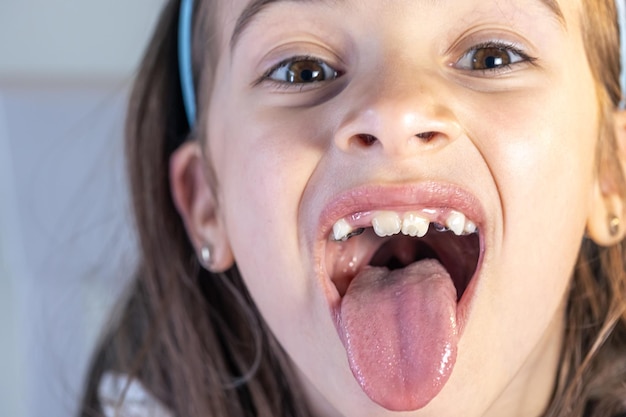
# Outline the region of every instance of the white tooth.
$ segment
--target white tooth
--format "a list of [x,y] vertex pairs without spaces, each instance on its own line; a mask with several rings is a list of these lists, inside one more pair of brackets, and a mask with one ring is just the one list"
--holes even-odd
[[467,234],[472,234],[476,232],[477,228],[477,226],[470,220],[466,220],[464,231]]
[[397,213],[390,211],[381,211],[376,214],[372,220],[372,225],[376,234],[380,237],[391,236],[399,233],[401,229],[402,225],[399,215]]
[[446,225],[450,230],[454,232],[455,235],[459,236],[463,233],[465,226],[466,219],[465,215],[459,212],[455,211],[451,211],[446,221]]
[[333,225],[333,237],[335,241],[341,241],[345,240],[352,231],[353,230],[349,223],[345,219],[341,219]]
[[407,212],[404,216],[402,224],[402,233],[409,236],[416,237],[421,237],[425,236],[428,230],[429,226],[429,221],[418,214],[413,212]]

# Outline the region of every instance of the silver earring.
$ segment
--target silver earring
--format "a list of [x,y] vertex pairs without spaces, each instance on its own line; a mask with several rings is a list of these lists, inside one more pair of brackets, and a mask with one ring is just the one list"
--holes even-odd
[[200,252],[200,258],[202,266],[206,269],[209,269],[211,265],[212,261],[212,254],[210,246],[206,244],[201,247]]
[[619,232],[621,224],[620,218],[613,214],[612,213],[609,217],[608,222],[609,232],[612,237],[616,237]]

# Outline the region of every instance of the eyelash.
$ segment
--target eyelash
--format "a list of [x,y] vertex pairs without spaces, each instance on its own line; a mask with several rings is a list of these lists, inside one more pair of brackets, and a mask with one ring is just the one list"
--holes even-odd
[[[289,57],[275,65],[265,72],[254,84],[269,83],[272,87],[280,89],[285,89],[298,88],[300,92],[308,86],[306,85],[335,80],[344,74],[341,71],[336,69],[323,60],[314,56],[306,55]],[[496,41],[488,41],[473,46],[465,52],[451,66],[461,70],[474,73],[479,72],[486,76],[497,75],[503,72],[510,70],[512,66],[527,63],[533,64],[537,59],[530,56],[512,43]],[[287,67],[299,63],[307,63],[317,65],[323,68],[324,74],[324,78],[318,81],[314,80],[306,82],[292,82],[284,80],[279,80],[272,77],[273,74],[282,69],[288,71]],[[480,51],[489,49],[499,51],[507,54],[511,62],[504,64],[495,64],[493,68],[476,69],[468,68],[462,68],[458,65],[466,59],[470,65],[475,63],[475,54]],[[326,74],[327,70],[333,73]]]
[[[488,41],[471,47],[458,59],[450,65],[456,68],[470,72],[481,72],[484,76],[496,75],[509,70],[514,66],[525,63],[534,64],[537,59],[529,55],[512,43],[496,41]],[[511,62],[506,64],[497,64],[492,68],[477,69],[467,68],[462,68],[458,65],[464,60],[470,60],[468,64],[473,64],[476,52],[491,49],[504,52],[508,55]],[[516,56],[512,57],[511,58],[511,54]]]
[[[314,84],[326,81],[331,81],[343,75],[341,71],[336,69],[325,61],[314,56],[304,55],[287,58],[275,65],[265,72],[255,84],[259,84],[265,82],[270,83],[273,87],[287,89],[296,87],[300,89],[300,91],[307,87],[307,84]],[[323,79],[318,81],[312,80],[308,82],[291,82],[284,80],[279,80],[271,77],[273,74],[282,69],[286,72],[289,71],[287,66],[299,64],[297,63],[306,63],[321,66],[323,73]]]

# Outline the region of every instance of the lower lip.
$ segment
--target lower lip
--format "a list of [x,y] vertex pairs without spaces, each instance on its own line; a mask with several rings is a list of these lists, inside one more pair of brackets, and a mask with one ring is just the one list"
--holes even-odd
[[484,255],[484,248],[481,236],[480,243],[480,253],[476,269],[465,290],[457,303],[457,321],[459,328],[459,338],[461,338],[466,324],[469,318],[476,294],[482,268],[482,263]]

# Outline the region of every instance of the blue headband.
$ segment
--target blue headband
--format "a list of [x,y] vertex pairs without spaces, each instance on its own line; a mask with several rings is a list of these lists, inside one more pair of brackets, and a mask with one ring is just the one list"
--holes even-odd
[[183,102],[190,130],[194,129],[196,118],[196,102],[193,77],[192,62],[191,44],[193,5],[193,0],[181,0],[179,14],[178,37],[178,50],[179,72]]
[[626,3],[622,0],[615,0],[620,41],[620,82],[621,98],[619,108],[623,110],[626,109]]

